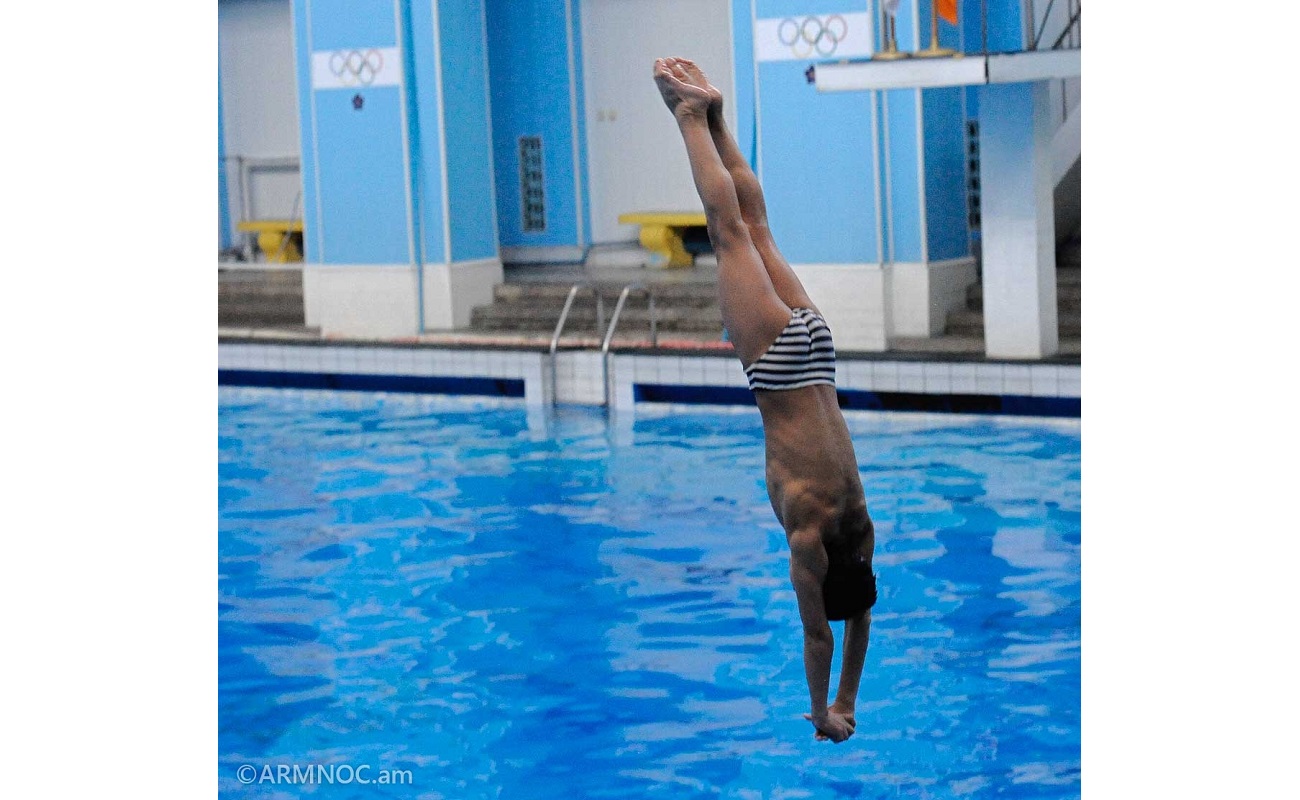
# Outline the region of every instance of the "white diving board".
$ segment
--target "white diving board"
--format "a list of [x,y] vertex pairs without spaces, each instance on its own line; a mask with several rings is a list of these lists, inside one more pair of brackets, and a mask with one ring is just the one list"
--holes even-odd
[[1031,51],[1014,53],[963,55],[935,58],[910,57],[892,60],[827,62],[817,64],[814,73],[817,90],[821,92],[861,91],[912,88],[932,88],[1007,83],[1029,82],[1081,77],[1080,48],[1059,50]]

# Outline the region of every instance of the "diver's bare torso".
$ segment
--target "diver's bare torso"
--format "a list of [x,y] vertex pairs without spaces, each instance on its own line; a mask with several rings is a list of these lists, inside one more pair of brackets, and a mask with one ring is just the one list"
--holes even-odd
[[856,458],[843,416],[839,409],[834,386],[816,385],[789,391],[758,391],[754,394],[763,419],[766,444],[766,474],[769,496],[775,513],[788,536],[800,529],[817,528],[824,543],[833,546],[835,538],[848,538],[865,527],[868,535],[861,541],[861,553],[869,558],[875,545]]

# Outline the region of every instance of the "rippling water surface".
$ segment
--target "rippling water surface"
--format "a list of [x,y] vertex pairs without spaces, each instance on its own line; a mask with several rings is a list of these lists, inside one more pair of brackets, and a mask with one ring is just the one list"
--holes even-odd
[[[761,424],[756,411],[660,413],[610,427],[599,410],[565,410],[542,424],[514,402],[223,388],[220,392],[219,779],[223,797],[690,798],[1074,797],[1080,791],[1080,446],[1077,423],[850,414],[849,423],[878,537],[880,590],[857,710],[857,734],[841,746],[812,740],[796,603],[788,583],[786,542],[765,497]],[[410,770],[412,785],[239,783],[240,766],[347,764],[373,781],[382,769]]]

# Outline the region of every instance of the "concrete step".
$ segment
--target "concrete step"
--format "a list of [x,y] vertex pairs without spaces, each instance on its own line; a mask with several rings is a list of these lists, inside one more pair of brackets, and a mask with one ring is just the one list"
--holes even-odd
[[[553,323],[559,319],[564,307],[525,301],[521,302],[496,303],[491,305],[475,307],[473,313],[482,317],[529,318],[549,319]],[[656,303],[655,315],[660,321],[685,318],[700,318],[721,321],[721,311],[717,305],[706,307],[661,304]],[[589,300],[575,303],[569,311],[569,320],[595,319],[598,315],[596,305]],[[621,312],[621,319],[650,319],[650,310],[646,305],[628,302]],[[614,305],[605,304],[603,316],[607,319],[612,316]]]
[[[572,284],[552,283],[511,282],[494,286],[494,304],[475,308],[472,312],[470,330],[489,332],[550,333],[558,322]],[[716,285],[707,281],[653,284],[658,328],[661,332],[721,336],[722,324]],[[581,288],[576,296],[566,324],[566,331],[584,331],[597,333],[596,292],[604,305],[604,324],[608,323],[626,282],[608,281]],[[649,331],[648,295],[642,291],[632,291],[620,318],[619,331]]]
[[[530,297],[514,300],[499,300],[488,306],[482,306],[478,308],[496,308],[509,309],[513,312],[544,315],[557,319],[564,308],[564,300],[560,298]],[[655,298],[656,311],[663,312],[674,309],[703,313],[720,314],[718,303],[693,300],[669,300],[662,298]],[[586,313],[595,313],[596,301],[589,295],[576,298],[571,308],[571,314]],[[645,313],[648,309],[647,299],[643,297],[630,297],[624,306],[624,314],[636,312]],[[618,302],[612,298],[603,298],[603,307],[606,315],[611,315]]]
[[[966,309],[949,313],[946,321],[945,334],[956,336],[983,336],[984,326],[984,316],[982,311]],[[1077,337],[1081,335],[1081,318],[1077,311],[1073,313],[1063,312],[1058,309],[1058,337]]]
[[889,347],[891,351],[925,353],[937,353],[971,355],[983,356],[985,349],[982,331],[980,335],[966,335],[946,334],[929,338],[917,337],[897,337],[889,340]]
[[[935,353],[983,357],[985,353],[985,344],[983,336],[945,334],[929,338],[909,337],[890,338],[888,351],[902,353]],[[1081,356],[1081,339],[1077,336],[1062,336],[1059,342],[1059,356],[1076,357]]]
[[[1079,306],[1081,302],[1081,286],[1077,284],[1064,284],[1058,283],[1057,290],[1058,307],[1065,306]],[[967,287],[967,301],[968,307],[977,308],[982,304],[983,296],[983,284],[978,282]]]
[[228,310],[219,310],[218,319],[218,327],[259,328],[292,326],[290,327],[304,327],[304,316],[300,309],[295,313],[277,313],[262,311]]
[[[468,333],[526,335],[535,336],[547,341],[554,330],[554,324],[545,325],[534,322],[511,322],[492,320],[477,323],[468,329]],[[721,338],[723,330],[721,325],[709,325],[702,323],[683,323],[672,325],[660,325],[657,332],[661,339],[680,337],[716,340]],[[566,326],[563,338],[567,340],[572,337],[590,338],[599,343],[607,332],[606,328],[597,329],[593,324],[582,325],[572,324]],[[616,339],[649,338],[649,324],[636,324],[621,320],[616,335]]]
[[[1076,284],[1057,284],[1057,302],[1058,316],[1072,315],[1079,316],[1081,308],[1081,287]],[[967,288],[966,309],[973,312],[979,312],[983,310],[983,286],[979,282]]]
[[[544,283],[504,283],[494,287],[494,300],[501,302],[518,301],[528,299],[540,301],[557,301],[562,305],[571,290],[571,285]],[[718,303],[717,286],[711,283],[660,283],[652,287],[657,302],[713,304]],[[609,304],[616,302],[624,286],[621,282],[596,285],[604,300]],[[629,296],[628,303],[645,303],[646,292],[634,290]],[[579,290],[575,303],[584,299],[592,303],[593,290],[584,288]]]
[[304,325],[304,308],[301,270],[218,270],[218,325],[226,327],[267,327],[300,326]]
[[302,283],[302,269],[219,269],[219,283],[233,285],[295,285],[300,287]]
[[948,313],[944,333],[951,336],[966,337],[982,337],[984,329],[984,319],[982,311],[974,311],[967,309]]
[[[516,304],[499,304],[474,308],[470,328],[476,330],[552,331],[559,320],[559,310],[552,310],[522,307]],[[717,309],[656,308],[657,327],[662,331],[722,332],[722,321]],[[619,323],[619,331],[648,330],[650,322],[648,310],[625,307]],[[566,323],[566,330],[596,330],[597,316],[593,308],[579,308],[575,306],[571,311]],[[612,309],[607,308],[603,323],[608,326]]]
[[[1078,316],[1081,312],[1081,304],[1079,298],[1063,297],[1058,294],[1057,308],[1058,317],[1071,315]],[[983,313],[983,297],[977,296],[973,298],[968,297],[965,310],[978,313]]]

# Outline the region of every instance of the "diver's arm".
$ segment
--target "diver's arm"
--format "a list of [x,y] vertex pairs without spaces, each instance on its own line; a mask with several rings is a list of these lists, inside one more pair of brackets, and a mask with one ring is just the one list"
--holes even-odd
[[798,532],[791,535],[790,578],[795,591],[803,627],[804,643],[804,664],[811,702],[811,713],[805,716],[811,721],[820,733],[838,743],[853,734],[853,726],[839,714],[827,707],[831,664],[834,648],[834,638],[825,613],[822,588],[827,569],[827,556],[818,531],[813,530],[806,533]]
[[854,711],[862,671],[868,646],[871,611],[867,609],[857,616],[846,620],[841,672],[836,697],[831,709],[851,718]]

